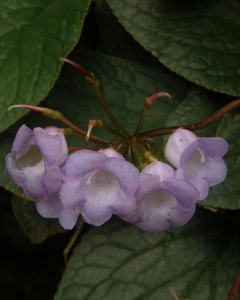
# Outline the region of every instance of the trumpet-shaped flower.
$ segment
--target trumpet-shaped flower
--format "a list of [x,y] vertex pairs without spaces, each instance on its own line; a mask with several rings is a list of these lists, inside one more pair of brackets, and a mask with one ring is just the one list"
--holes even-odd
[[136,201],[135,193],[139,185],[139,171],[135,166],[128,162],[118,153],[111,149],[106,149],[98,152],[87,150],[76,151],[69,156],[66,162],[65,168],[66,176],[60,193],[60,197],[64,205],[77,213],[81,213],[86,222],[98,226],[104,223],[111,218],[113,213],[121,217],[127,217],[134,213],[135,209]]
[[37,203],[36,206],[38,211],[43,217],[52,218],[59,218],[61,223],[64,228],[71,228],[74,226],[78,216],[76,213],[72,213],[66,208],[62,204],[59,197],[59,192],[62,185],[62,166],[67,158],[68,154],[68,147],[64,136],[58,128],[54,127],[49,127],[44,129],[40,128],[35,128],[33,131],[24,124],[19,130],[15,138],[10,154],[7,155],[6,160],[6,164],[7,170],[14,182],[23,189],[26,195],[35,198]]
[[193,185],[183,180],[176,179],[176,172],[167,164],[161,162],[157,162],[149,165],[142,171],[140,185],[137,194],[138,203],[136,212],[131,216],[124,219],[134,224],[144,230],[152,232],[157,231],[164,231],[171,227],[177,227],[182,226],[188,222],[194,214],[196,205],[195,204],[199,197],[199,192]]
[[165,156],[170,163],[178,169],[177,173],[186,173],[186,179],[194,185],[200,191],[200,200],[204,199],[207,196],[209,187],[218,184],[224,180],[227,174],[227,167],[222,158],[228,151],[228,144],[223,138],[200,138],[198,137],[190,131],[183,129],[177,129],[169,138],[165,150]]

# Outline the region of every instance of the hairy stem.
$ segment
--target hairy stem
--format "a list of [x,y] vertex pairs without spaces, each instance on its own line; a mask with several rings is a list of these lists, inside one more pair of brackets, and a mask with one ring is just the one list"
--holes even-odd
[[122,128],[112,113],[105,99],[102,91],[100,86],[100,82],[97,79],[87,78],[89,82],[96,92],[97,95],[103,108],[107,114],[109,118],[119,134],[123,137],[127,137],[128,135],[126,131]]
[[231,102],[226,105],[217,111],[207,118],[202,121],[195,123],[187,125],[169,127],[156,129],[144,132],[139,134],[139,137],[153,137],[161,135],[170,134],[172,134],[175,130],[179,128],[186,129],[192,131],[200,130],[201,129],[206,127],[210,125],[221,118],[229,112],[239,107],[240,107],[240,99]]
[[89,122],[87,134],[85,138],[85,140],[88,140],[90,136],[90,134],[93,128],[95,128],[103,130],[108,132],[114,135],[120,136],[121,138],[121,134],[114,130],[110,127],[108,126],[100,120],[90,120]]
[[[86,136],[87,132],[76,125],[74,124],[65,117],[61,112],[47,108],[40,107],[36,106],[21,104],[17,105],[14,105],[8,108],[8,112],[9,111],[13,108],[23,108],[32,111],[38,112],[51,118],[54,119],[58,120],[70,127],[72,129],[79,134],[79,137],[83,137],[84,138]],[[90,141],[94,143],[101,144],[110,144],[110,142],[93,135],[92,134],[89,138]]]
[[67,264],[68,260],[68,255],[73,246],[77,239],[84,225],[84,220],[81,218],[77,223],[76,228],[71,238],[70,239],[69,243],[68,243],[63,252],[64,260],[65,260],[65,264]]
[[144,155],[145,159],[150,163],[153,163],[158,161],[158,159],[148,150],[138,141],[135,138],[134,142],[140,150]]
[[86,69],[80,65],[68,59],[62,58],[59,59],[70,64],[82,72],[87,80],[89,81],[90,85],[94,88],[102,106],[105,111],[116,129],[122,137],[127,137],[128,135],[120,125],[112,113],[105,99],[102,91],[101,88],[99,80],[97,80],[93,74]]
[[159,98],[163,96],[167,96],[168,98],[172,98],[171,97],[168,93],[160,92],[159,92],[146,99],[142,104],[142,108],[138,124],[137,128],[133,136],[138,136],[142,129],[142,127],[143,127],[147,112],[151,105]]
[[237,295],[238,289],[239,291],[240,279],[240,267],[237,274],[237,275],[234,281],[228,297],[227,300],[235,300]]
[[72,152],[80,150],[92,150],[94,151],[99,150],[99,147],[89,146],[81,146],[83,147],[79,146],[69,146],[68,149],[69,152]]

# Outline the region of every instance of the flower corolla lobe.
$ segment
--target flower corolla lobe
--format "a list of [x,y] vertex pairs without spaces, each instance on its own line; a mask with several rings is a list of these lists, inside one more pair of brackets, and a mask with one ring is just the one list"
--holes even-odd
[[163,231],[171,227],[177,227],[186,224],[191,218],[195,211],[195,204],[199,197],[199,192],[189,183],[180,179],[176,179],[176,172],[167,164],[160,162],[155,162],[146,167],[141,174],[141,180],[137,195],[138,202],[137,203],[137,209],[134,215],[130,216],[129,218],[125,218],[125,220],[133,223],[137,226],[144,230],[153,232],[156,231]]
[[182,171],[186,173],[186,180],[192,183],[200,192],[200,201],[207,197],[209,187],[221,183],[225,178],[227,174],[227,167],[222,158],[228,151],[228,144],[223,138],[198,138],[196,135],[189,131],[184,129],[177,129],[169,138],[165,148],[165,155],[167,159],[174,167],[178,168],[177,172],[180,174]]
[[86,150],[76,151],[70,155],[66,163],[65,168],[66,176],[61,191],[60,196],[63,204],[70,209],[81,213],[86,222],[99,226],[111,218],[113,213],[121,217],[130,215],[134,212],[136,200],[135,193],[138,188],[140,179],[138,170],[135,166],[128,162],[118,153],[112,149],[107,149],[97,152]]

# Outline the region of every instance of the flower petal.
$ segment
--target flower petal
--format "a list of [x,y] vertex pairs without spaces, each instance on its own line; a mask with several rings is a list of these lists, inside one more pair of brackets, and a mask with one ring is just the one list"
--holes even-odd
[[60,191],[60,196],[61,200],[64,205],[65,206],[73,210],[80,212],[85,201],[85,197],[84,192],[82,188],[83,188],[84,179],[82,178],[65,178]]
[[116,178],[120,185],[123,190],[124,194],[129,196],[134,194],[138,188],[139,186],[140,181],[140,177],[138,169],[132,164],[131,163],[121,159],[110,157],[106,162],[106,163],[101,166],[101,169],[107,171],[113,175]]
[[64,163],[67,158],[68,154],[68,149],[67,144],[65,138],[63,134],[58,128],[54,127],[50,127],[45,129],[39,128],[34,128],[33,132],[35,137],[36,144],[41,152],[44,159],[48,161],[50,163],[58,163],[58,165],[60,165]]
[[183,152],[190,144],[198,139],[197,136],[190,131],[183,129],[178,129],[172,134],[171,134],[166,145],[165,150],[165,155],[167,159],[173,166],[178,167],[179,167],[180,163],[180,158]]
[[219,161],[227,152],[229,148],[227,141],[221,138],[200,138],[198,141],[198,147],[204,150],[208,156],[212,158],[215,161]]
[[162,231],[166,230],[171,227],[176,226],[181,226],[185,224],[190,220],[193,215],[195,211],[195,205],[193,205],[188,209],[184,209],[179,205],[174,196],[169,193],[165,190],[156,190],[148,194],[146,198],[142,201],[140,205],[142,213],[140,222],[134,224],[144,230],[152,232],[157,231]]
[[204,178],[208,181],[209,186],[213,186],[220,183],[226,178],[227,172],[227,167],[225,163],[221,158],[221,160],[216,162],[212,159],[208,157],[206,157],[204,163],[192,163],[188,165],[187,166],[186,170],[189,177],[193,175]]
[[44,167],[44,172],[42,176],[41,180],[46,191],[49,194],[55,193],[60,191],[62,184],[62,172],[59,166],[56,164],[51,165],[47,162],[45,162]]
[[191,183],[180,180],[179,180],[172,178],[165,178],[164,180],[159,187],[160,188],[165,190],[172,194],[176,199],[179,204],[184,208],[187,209],[198,201],[200,195],[198,191]]
[[96,170],[88,174],[85,178],[86,182],[84,186],[82,193],[84,196],[84,203],[82,207],[81,212],[84,218],[87,222],[96,226],[100,226],[111,218],[112,214],[127,215],[132,214],[135,208],[136,198],[132,196],[129,197],[124,194],[118,181],[112,174],[104,170]]
[[66,176],[60,192],[60,196],[63,204],[67,207],[79,213],[81,213],[86,222],[98,226],[104,223],[111,218],[112,214],[117,214],[121,217],[122,216],[133,214],[136,204],[136,197],[132,196],[136,191],[139,185],[139,172],[137,168],[130,163],[124,160],[122,156],[116,155],[115,150],[107,149],[107,153],[110,157],[102,152],[97,152],[85,150],[78,151],[70,155],[67,160],[65,166]]
[[44,163],[42,159],[37,165],[31,167],[19,168],[12,159],[12,157],[10,153],[6,158],[6,167],[9,174],[16,184],[22,188],[23,188],[25,194],[36,199],[41,200],[45,200],[47,199],[47,195],[45,190],[41,182],[41,178],[44,171]]
[[58,193],[48,197],[48,198],[45,202],[39,201],[36,202],[36,208],[39,214],[45,218],[57,218],[59,217],[59,213],[63,206],[60,200],[59,195]]
[[[198,140],[196,140],[194,141],[187,146],[183,151],[179,160],[179,166],[177,167],[186,167],[186,166],[194,152],[198,151],[196,149],[198,144]],[[201,157],[199,157],[199,163],[201,158]],[[200,156],[200,154],[198,155]]]
[[113,157],[117,158],[124,159],[122,155],[113,149],[109,148],[105,149],[98,151],[105,154],[106,155],[108,156],[106,157]]
[[34,139],[32,130],[25,125],[22,125],[18,131],[14,140],[11,152],[14,158],[16,158],[16,159],[22,156],[27,152],[31,145],[34,145]]
[[199,191],[200,195],[198,200],[203,200],[207,197],[209,190],[209,184],[207,180],[203,178],[196,176],[192,175],[194,176],[188,176],[188,181]]
[[59,221],[61,225],[64,229],[71,230],[76,224],[77,220],[79,216],[80,215],[76,212],[72,211],[69,209],[65,207],[63,207],[63,208],[59,213]]
[[89,150],[79,150],[69,155],[65,165],[65,170],[68,177],[82,177],[86,175],[88,173],[96,169],[102,168],[107,159],[106,155],[102,153]]
[[159,176],[161,181],[163,178],[170,177],[174,177],[174,173],[175,173],[172,167],[167,164],[160,162],[156,162],[147,166],[142,172],[142,174],[153,174]]

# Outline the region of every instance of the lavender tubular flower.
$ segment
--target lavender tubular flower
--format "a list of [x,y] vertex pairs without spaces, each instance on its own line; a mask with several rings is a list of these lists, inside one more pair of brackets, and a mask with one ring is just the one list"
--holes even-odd
[[168,161],[178,168],[178,173],[186,172],[186,179],[194,185],[200,191],[200,201],[207,197],[209,186],[213,186],[222,182],[225,178],[227,174],[227,167],[222,158],[228,151],[228,144],[223,138],[199,138],[190,131],[183,129],[177,129],[169,138],[165,150],[165,155]]
[[97,226],[101,225],[111,218],[113,213],[121,217],[127,217],[135,212],[136,198],[135,193],[138,188],[140,178],[138,169],[133,165],[125,160],[119,153],[111,149],[108,149],[97,152],[86,150],[77,151],[69,156],[65,166],[66,176],[60,194],[63,205],[76,212],[81,213],[86,222]]
[[36,199],[36,206],[40,215],[47,218],[59,218],[61,223],[64,228],[71,228],[75,225],[77,218],[76,214],[71,214],[66,220],[66,215],[69,215],[68,209],[63,207],[59,197],[59,192],[62,185],[62,171],[61,167],[67,158],[68,154],[67,144],[64,136],[58,128],[54,127],[49,127],[44,129],[40,128],[35,128],[33,131],[24,124],[19,130],[15,138],[10,154],[7,155],[6,160],[6,164],[7,170],[14,182],[24,190],[25,194]]
[[194,213],[196,206],[195,204],[199,197],[199,192],[189,183],[183,180],[176,179],[176,172],[168,165],[161,162],[157,162],[151,164],[145,168],[141,174],[141,180],[137,195],[138,201],[136,213],[125,219],[125,220],[135,224],[138,227],[144,230],[152,232],[164,231],[172,227],[177,227],[185,225],[190,220]]

